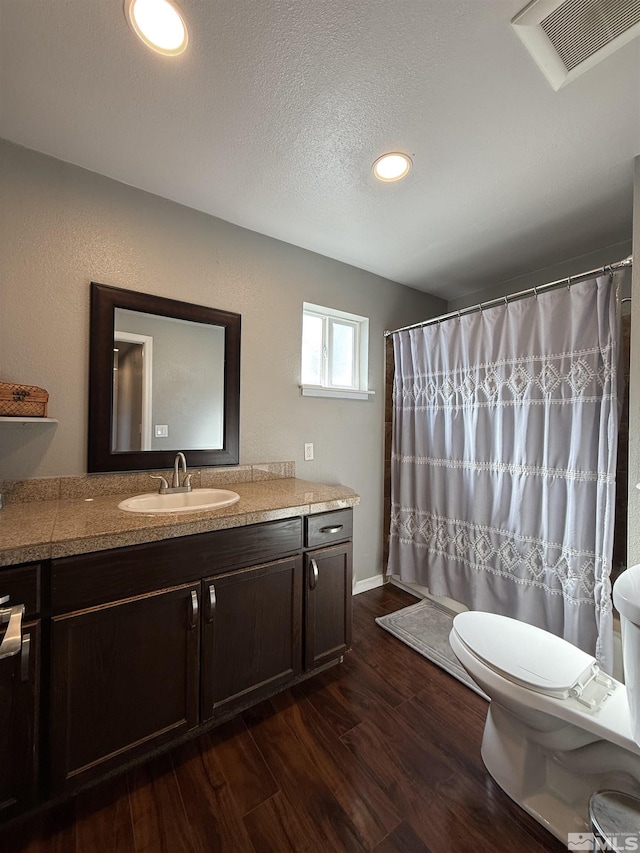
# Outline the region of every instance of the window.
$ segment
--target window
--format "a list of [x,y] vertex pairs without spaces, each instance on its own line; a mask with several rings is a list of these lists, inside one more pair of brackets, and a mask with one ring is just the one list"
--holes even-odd
[[365,399],[374,392],[368,391],[368,318],[308,303],[303,303],[302,355],[301,386],[302,394],[308,396],[346,397],[358,399]]

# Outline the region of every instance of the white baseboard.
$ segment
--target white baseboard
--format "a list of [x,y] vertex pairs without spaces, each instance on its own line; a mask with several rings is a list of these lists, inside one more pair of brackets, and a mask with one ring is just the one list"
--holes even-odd
[[419,599],[423,599],[428,597],[428,592],[425,588],[414,585],[406,584],[399,580],[398,576],[391,575],[389,578],[389,582],[393,585],[401,589]]
[[385,575],[380,574],[361,580],[355,582],[353,589],[352,594],[356,595],[381,586],[385,584],[386,580]]
[[454,615],[468,609],[466,606],[452,599],[445,597],[439,597],[431,595],[428,588],[417,584],[410,584],[401,581],[397,575],[390,575],[390,583],[404,590],[419,599],[429,599],[435,601],[441,606],[447,609]]

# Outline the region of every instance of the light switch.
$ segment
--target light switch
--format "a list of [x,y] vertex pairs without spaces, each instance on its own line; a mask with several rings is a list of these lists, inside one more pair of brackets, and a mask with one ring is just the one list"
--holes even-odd
[[155,437],[158,438],[164,437],[168,437],[168,425],[159,425],[155,424]]

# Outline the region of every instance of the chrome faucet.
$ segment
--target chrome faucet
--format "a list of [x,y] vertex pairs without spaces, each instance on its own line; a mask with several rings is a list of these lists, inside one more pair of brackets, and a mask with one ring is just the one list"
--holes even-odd
[[[183,452],[178,452],[175,457],[172,484],[171,488],[164,476],[150,475],[151,479],[157,479],[161,480],[159,494],[189,492],[192,490],[191,481],[191,474],[187,472],[187,465],[185,456]],[[179,470],[180,464],[185,475],[182,486],[180,485]]]
[[[187,467],[186,458],[183,452],[177,452],[174,462],[174,469],[172,485],[172,490],[178,490],[191,491],[191,475],[187,473]],[[182,463],[182,469],[185,476],[183,483],[183,487],[180,486],[179,473],[179,464]]]

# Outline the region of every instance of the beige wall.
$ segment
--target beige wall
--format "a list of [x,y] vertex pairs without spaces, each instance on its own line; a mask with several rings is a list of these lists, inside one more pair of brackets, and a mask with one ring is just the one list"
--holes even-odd
[[640,482],[640,433],[637,427],[640,425],[640,154],[635,159],[634,185],[633,248],[634,257],[639,260],[634,266],[632,276],[631,354],[630,361],[629,405],[629,495],[628,518],[628,565],[640,563],[640,492],[636,488],[636,484]]
[[[443,312],[444,302],[363,271],[252,232],[62,162],[0,140],[0,379],[43,386],[50,392],[49,414],[60,421],[56,428],[5,429],[0,432],[0,478],[22,478],[84,473],[86,469],[88,375],[89,285],[91,280],[241,313],[242,317],[241,413],[241,463],[295,460],[298,477],[329,483],[343,483],[357,490],[363,500],[355,512],[354,567],[359,580],[381,573],[382,545],[384,390],[383,331]],[[302,304],[303,300],[370,317],[370,386],[377,394],[367,402],[300,397],[299,388]],[[315,443],[315,462],[303,462],[303,442]]]
[[[447,311],[454,311],[473,306],[498,298],[561,279],[565,277],[572,276],[627,258],[632,252],[632,241],[630,240],[597,249],[590,253],[562,261],[555,265],[534,271],[502,282],[451,301],[448,304]],[[625,290],[623,284],[623,297],[631,294]]]

